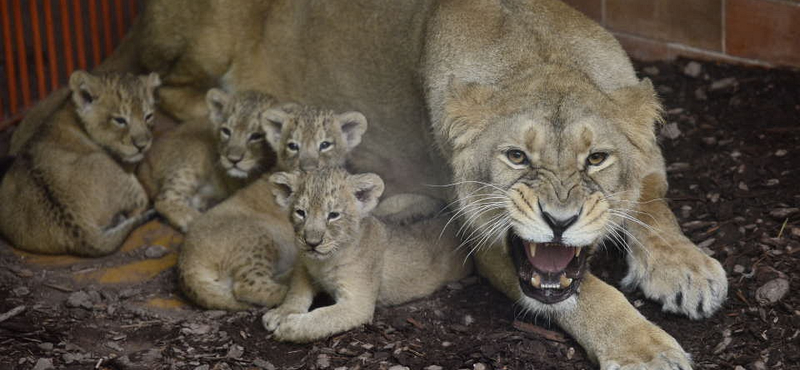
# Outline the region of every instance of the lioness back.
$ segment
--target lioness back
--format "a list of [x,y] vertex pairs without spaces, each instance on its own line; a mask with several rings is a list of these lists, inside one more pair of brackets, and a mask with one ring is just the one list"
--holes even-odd
[[210,117],[206,119],[197,119],[183,124],[157,140],[138,173],[150,197],[154,199],[156,210],[174,226],[183,232],[187,230],[190,223],[204,210],[224,199],[240,188],[251,182],[275,163],[275,154],[265,139],[262,114],[276,104],[276,100],[267,94],[252,92],[242,92],[230,95],[218,89],[211,89],[207,94]]
[[[205,308],[234,310],[247,308],[254,304],[271,307],[281,302],[287,287],[276,278],[287,270],[295,255],[292,245],[292,230],[283,210],[274,203],[273,185],[261,177],[200,217],[189,229],[179,261],[179,273],[182,290],[194,302]],[[287,169],[312,168],[343,165],[349,152],[359,143],[367,125],[366,119],[358,112],[336,113],[330,110],[292,104],[287,104],[263,111],[263,127],[267,140],[277,153],[277,167]]]
[[38,126],[37,132],[25,141],[0,186],[0,232],[17,248],[40,253],[70,253],[89,256],[97,256],[111,253],[119,247],[130,231],[146,219],[147,198],[144,190],[129,168],[140,161],[150,146],[154,107],[153,91],[161,82],[156,74],[138,77],[124,74],[91,75],[82,71],[75,71],[70,78],[71,99]]

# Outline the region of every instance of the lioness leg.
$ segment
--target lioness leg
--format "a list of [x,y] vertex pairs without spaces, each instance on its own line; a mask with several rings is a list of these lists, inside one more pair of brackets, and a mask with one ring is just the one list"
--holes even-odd
[[181,122],[193,119],[206,117],[208,114],[207,105],[205,101],[205,92],[189,86],[163,86],[157,90],[159,101],[159,106],[177,121]]
[[480,274],[489,279],[490,283],[526,309],[536,312],[554,312],[553,317],[560,326],[574,337],[585,349],[592,360],[600,364],[601,369],[628,369],[687,370],[691,369],[689,357],[671,336],[644,318],[625,298],[620,292],[587,272],[574,300],[565,304],[561,303],[556,307],[549,307],[525,296],[520,289],[517,277],[508,252],[501,245],[493,248],[479,251],[475,260]]
[[664,311],[684,314],[695,320],[710,316],[720,307],[727,294],[727,281],[724,269],[718,261],[708,256],[695,246],[682,232],[675,217],[662,197],[666,194],[666,180],[662,174],[651,174],[644,179],[639,202],[634,215],[640,222],[628,222],[627,228],[634,240],[629,240],[631,252],[628,256],[629,271],[622,282],[623,286],[632,288],[638,286],[647,297],[661,302]]
[[588,273],[583,280],[576,307],[553,315],[557,323],[574,337],[594,360],[598,362],[601,369],[655,369],[672,370],[676,369],[687,370],[691,369],[690,359],[674,338],[639,314],[636,310],[619,291]]

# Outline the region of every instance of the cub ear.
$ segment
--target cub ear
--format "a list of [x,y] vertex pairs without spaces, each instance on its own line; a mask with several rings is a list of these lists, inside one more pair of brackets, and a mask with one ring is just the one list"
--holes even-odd
[[147,94],[151,104],[155,103],[154,92],[162,83],[158,74],[153,72],[148,75],[140,77],[143,81],[146,87]]
[[650,148],[658,145],[655,134],[655,125],[663,122],[662,111],[662,107],[650,79],[646,78],[637,84],[620,88],[609,93],[610,98],[617,103],[621,113],[626,119],[625,132],[633,143],[641,149]]
[[373,173],[353,175],[349,176],[348,181],[354,193],[358,206],[357,208],[361,215],[365,215],[371,211],[378,204],[378,200],[383,193],[384,189],[384,182],[379,176]]
[[209,117],[214,124],[218,126],[225,121],[225,113],[226,107],[231,103],[232,99],[231,95],[218,88],[213,88],[208,90],[206,97],[206,102],[209,109]]
[[363,135],[367,129],[368,125],[366,117],[362,113],[355,111],[350,111],[337,115],[336,120],[339,124],[347,144],[347,150],[349,151],[356,147],[361,141]]
[[72,92],[72,98],[79,110],[83,110],[89,108],[98,97],[101,91],[101,81],[99,77],[94,76],[87,72],[82,70],[76,70],[71,75],[69,81],[69,86]]
[[266,110],[261,113],[262,128],[266,135],[267,140],[273,149],[277,150],[279,144],[282,136],[282,130],[291,117],[291,113],[297,108],[297,104],[291,103],[287,103],[279,107],[271,108]]
[[288,208],[291,203],[293,194],[297,189],[297,183],[299,175],[296,173],[282,172],[278,172],[273,174],[269,177],[269,181],[274,185],[272,191],[277,203],[283,208]]

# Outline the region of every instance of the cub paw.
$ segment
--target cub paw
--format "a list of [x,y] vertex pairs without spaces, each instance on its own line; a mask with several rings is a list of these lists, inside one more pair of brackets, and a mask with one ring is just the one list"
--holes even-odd
[[274,338],[280,341],[284,341],[300,343],[309,342],[315,340],[316,338],[310,330],[311,324],[308,319],[308,314],[303,314],[293,313],[284,317],[273,333]]
[[275,331],[289,315],[299,313],[296,311],[288,308],[284,306],[278,306],[280,307],[267,311],[262,317],[262,323],[265,329],[271,331]]
[[677,350],[673,349],[658,353],[655,358],[647,362],[629,361],[601,360],[600,364],[601,370],[692,370],[691,363],[688,355],[681,350]]
[[718,261],[706,255],[686,238],[682,236],[683,240],[675,245],[654,248],[650,248],[648,263],[642,263],[628,255],[629,270],[622,282],[622,286],[630,289],[638,286],[648,298],[661,302],[663,311],[687,315],[692,319],[708,318],[720,308],[727,295],[728,283],[724,269]]

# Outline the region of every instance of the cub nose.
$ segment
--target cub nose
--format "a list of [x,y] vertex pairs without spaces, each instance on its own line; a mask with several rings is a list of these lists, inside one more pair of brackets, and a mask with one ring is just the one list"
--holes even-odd
[[560,241],[563,233],[567,229],[573,224],[577,221],[579,215],[577,214],[570,217],[566,219],[558,219],[553,216],[546,211],[542,211],[543,218],[548,225],[553,230],[554,236],[554,241]]
[[149,139],[134,139],[132,144],[136,147],[139,152],[143,152],[147,147],[149,143]]
[[230,154],[226,156],[229,161],[234,165],[241,161],[243,159],[243,155],[237,155],[239,156],[231,155]]
[[305,238],[305,242],[311,249],[315,249],[322,243],[322,239],[321,238],[317,239],[313,239]]

